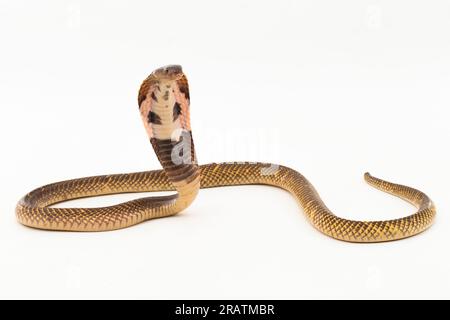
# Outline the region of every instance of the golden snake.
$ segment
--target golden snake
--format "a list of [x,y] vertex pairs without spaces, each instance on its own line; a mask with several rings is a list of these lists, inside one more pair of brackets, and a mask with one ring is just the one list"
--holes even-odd
[[[188,82],[180,66],[172,65],[156,69],[141,85],[138,98],[139,109],[152,145],[164,170],[125,174],[120,174],[83,178],[60,182],[41,187],[29,193],[19,201],[16,211],[18,221],[27,226],[40,229],[74,231],[106,231],[128,227],[150,219],[175,215],[189,206],[195,198],[200,188],[206,188],[223,186],[257,184],[276,186],[288,191],[295,197],[313,226],[323,233],[336,239],[353,242],[379,242],[401,239],[415,235],[427,229],[433,222],[436,210],[434,204],[426,194],[413,188],[381,180],[366,173],[365,180],[374,187],[397,196],[415,205],[419,209],[414,214],[394,220],[378,221],[353,221],[336,216],[326,207],[313,187],[304,176],[294,170],[284,166],[260,163],[229,163],[197,165],[191,130],[189,113],[190,101]],[[177,190],[175,195],[143,198],[108,207],[94,208],[55,208],[51,205],[73,199],[110,194]]]

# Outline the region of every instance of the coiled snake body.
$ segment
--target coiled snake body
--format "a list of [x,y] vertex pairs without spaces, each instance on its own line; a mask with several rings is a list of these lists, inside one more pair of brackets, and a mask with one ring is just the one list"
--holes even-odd
[[[145,172],[91,177],[60,182],[41,187],[29,193],[19,201],[16,211],[18,221],[27,226],[40,229],[74,231],[106,231],[128,227],[150,219],[170,216],[176,214],[189,206],[195,198],[200,188],[252,184],[272,185],[289,191],[297,200],[312,224],[320,231],[333,238],[352,242],[377,242],[395,240],[415,235],[427,229],[432,223],[435,216],[435,207],[427,195],[416,189],[375,178],[366,173],[365,178],[370,185],[399,197],[415,205],[419,209],[414,214],[394,220],[382,221],[353,221],[336,216],[326,207],[313,187],[303,175],[287,167],[261,163],[233,163],[197,165],[191,130],[189,114],[190,95],[187,80],[180,66],[172,65],[157,69],[144,81],[140,89],[138,99],[139,108],[146,130],[163,169]],[[53,208],[53,204],[73,199],[109,194],[177,190],[175,195],[142,198],[113,206],[98,208]]]

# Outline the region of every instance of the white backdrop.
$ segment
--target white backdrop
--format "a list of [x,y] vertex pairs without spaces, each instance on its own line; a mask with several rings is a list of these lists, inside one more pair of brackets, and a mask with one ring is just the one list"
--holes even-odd
[[[450,298],[449,252],[450,226],[448,192],[450,77],[450,3],[446,1],[392,1],[371,0],[339,1],[76,1],[32,1],[0,0],[0,107],[1,117],[0,298],[387,298]],[[361,176],[367,170],[379,177],[417,187],[431,196],[438,208],[437,222],[430,230],[418,236],[397,242],[368,245],[349,244],[328,238],[312,228],[288,192],[261,186],[224,188],[202,191],[192,206],[177,217],[151,221],[119,232],[81,234],[38,231],[21,226],[15,221],[14,204],[29,190],[46,183],[83,176],[159,168],[138,115],[137,91],[142,80],[156,67],[174,63],[182,64],[190,80],[193,129],[199,162],[250,160],[279,162],[301,171],[315,185],[328,207],[341,216],[353,219],[388,219],[411,214],[415,209],[403,201],[366,187]],[[70,206],[103,206],[141,195],[75,201]]]

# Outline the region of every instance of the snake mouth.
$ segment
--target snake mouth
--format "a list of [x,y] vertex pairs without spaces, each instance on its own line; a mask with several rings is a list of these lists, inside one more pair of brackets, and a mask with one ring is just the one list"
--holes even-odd
[[154,71],[153,70],[153,74],[157,79],[166,80],[179,80],[183,75],[182,67],[179,65],[168,65],[163,67],[159,68]]

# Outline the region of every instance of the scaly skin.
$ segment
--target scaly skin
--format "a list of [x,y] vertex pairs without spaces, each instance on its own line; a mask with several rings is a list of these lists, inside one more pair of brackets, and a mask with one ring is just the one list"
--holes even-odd
[[[189,94],[187,81],[179,66],[169,66],[156,70],[145,80],[140,89],[138,101],[143,121],[153,147],[164,170],[83,178],[55,183],[34,190],[19,201],[16,210],[18,221],[27,226],[40,229],[72,231],[107,231],[128,227],[150,219],[165,217],[176,214],[190,205],[195,198],[200,188],[240,185],[258,184],[275,186],[285,189],[295,197],[313,226],[323,233],[333,238],[351,242],[378,242],[396,240],[416,235],[431,226],[435,216],[435,207],[429,197],[420,191],[409,187],[388,182],[365,174],[366,181],[374,187],[397,196],[418,207],[417,213],[398,219],[382,221],[356,221],[344,219],[336,216],[326,207],[313,187],[303,175],[287,167],[270,164],[256,163],[235,163],[197,165],[189,118]],[[108,207],[98,208],[53,208],[52,205],[69,200],[100,195],[152,191],[178,191],[174,195],[159,197],[147,197]]]

